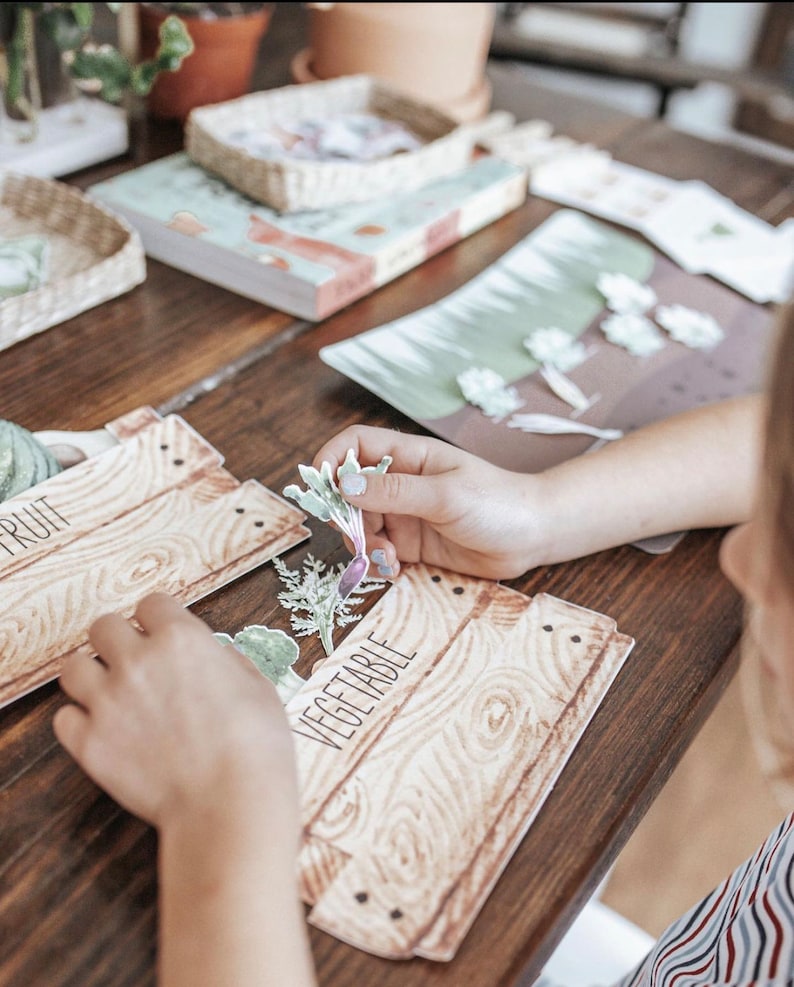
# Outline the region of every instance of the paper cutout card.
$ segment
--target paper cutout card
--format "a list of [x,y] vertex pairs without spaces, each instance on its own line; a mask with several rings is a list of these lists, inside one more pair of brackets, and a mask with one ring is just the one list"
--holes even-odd
[[746,211],[702,181],[676,181],[624,163],[608,159],[594,160],[591,155],[578,162],[572,156],[567,162],[543,164],[533,170],[531,188],[533,193],[609,219],[639,231],[685,269],[693,273],[707,273],[757,302],[785,302],[794,288],[794,240],[792,228],[787,222],[776,227]]
[[[642,241],[573,210],[559,210],[529,236],[461,288],[429,307],[321,350],[320,358],[435,434],[495,464],[515,471],[536,472],[583,453],[594,444],[593,436],[530,434],[493,420],[464,399],[456,377],[472,367],[488,368],[514,387],[523,404],[519,411],[573,418],[571,407],[551,390],[523,342],[535,329],[558,326],[584,345],[588,356],[566,375],[587,397],[599,396],[575,421],[598,428],[627,431],[701,404],[759,389],[765,364],[765,352],[773,321],[772,313],[706,277],[688,274]],[[596,282],[603,272],[622,273],[653,288],[661,306],[684,305],[713,317],[724,331],[724,340],[710,350],[695,350],[667,336],[664,347],[651,355],[639,357],[607,340],[599,325],[609,314]]]
[[416,956],[450,961],[505,866],[531,824],[634,644],[608,617],[542,593],[531,598],[496,583],[419,565],[405,567],[399,578],[287,705],[301,777],[304,838],[300,862],[303,899],[312,905],[310,923],[362,949],[394,960]]
[[0,504],[0,705],[6,704],[56,677],[69,653],[90,648],[86,634],[93,619],[111,610],[131,616],[140,598],[152,591],[168,591],[187,606],[309,537],[302,512],[252,479],[242,483],[222,467],[222,456],[178,416],[159,417],[151,408],[142,408],[106,425],[119,444],[46,480]]

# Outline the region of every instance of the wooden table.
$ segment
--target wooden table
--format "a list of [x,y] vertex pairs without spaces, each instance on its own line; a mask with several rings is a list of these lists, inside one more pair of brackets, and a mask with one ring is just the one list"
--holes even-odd
[[[718,531],[690,533],[671,555],[652,557],[629,546],[529,572],[509,585],[530,595],[541,590],[609,615],[638,643],[452,963],[388,962],[366,954],[312,928],[313,948],[322,987],[380,984],[385,987],[487,986],[529,984],[632,832],[712,708],[734,670],[741,615],[738,597],[717,569]],[[1,416],[32,429],[93,429],[143,403],[180,414],[225,455],[227,468],[240,479],[255,478],[276,492],[296,479],[296,465],[310,460],[320,442],[351,422],[363,422],[416,432],[417,426],[318,360],[318,349],[429,303],[461,285],[541,223],[556,207],[531,197],[522,208],[319,325],[305,324],[152,261],[146,282],[132,292],[18,344],[0,355]],[[120,808],[89,781],[54,740],[50,722],[63,697],[55,682],[0,711],[0,983],[6,987],[128,987],[154,984],[156,924],[156,834]],[[621,160],[678,178],[700,178],[773,224],[794,213],[794,194],[786,168],[766,160],[673,132],[667,126],[521,84],[518,70],[494,67],[495,106],[550,120],[557,131],[604,146]],[[290,628],[275,596],[281,584],[268,564],[205,599],[193,608],[216,629],[233,632],[252,622]],[[81,186],[179,146],[179,128],[138,122],[134,155],[70,178]],[[337,535],[311,518],[312,540],[283,556],[295,568],[308,551],[332,563],[348,557]],[[321,649],[315,640],[304,644],[298,670],[305,675]]]

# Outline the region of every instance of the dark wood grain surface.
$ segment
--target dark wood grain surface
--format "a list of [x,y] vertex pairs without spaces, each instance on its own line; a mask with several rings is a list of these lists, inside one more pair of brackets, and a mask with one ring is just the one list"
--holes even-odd
[[[311,929],[312,944],[322,987],[380,984],[384,987],[507,987],[530,983],[580,907],[595,888],[705,719],[733,672],[741,618],[740,600],[717,569],[720,532],[691,532],[670,555],[651,557],[629,546],[530,572],[509,585],[530,595],[540,590],[607,614],[638,642],[550,796],[451,963],[382,961]],[[0,353],[0,415],[30,428],[94,428],[142,403],[179,413],[225,455],[227,468],[240,479],[255,478],[276,492],[296,479],[296,465],[310,460],[319,443],[348,423],[365,422],[414,432],[419,427],[318,360],[318,349],[424,305],[464,283],[548,217],[555,206],[531,197],[524,207],[317,326],[302,323],[152,261],[146,282],[131,292]],[[0,711],[0,983],[6,987],[139,987],[155,984],[156,914],[156,835],[97,789],[55,743],[51,718],[63,699],[53,683]],[[542,115],[560,131],[605,147],[621,160],[680,178],[700,178],[774,223],[794,213],[790,175],[780,165],[671,131],[663,125],[527,86],[517,71],[500,65],[494,71],[495,105],[513,109],[521,119]],[[290,629],[275,596],[280,585],[272,566],[264,566],[210,596],[193,608],[217,630],[232,633],[253,622]],[[81,186],[179,146],[173,126],[141,125],[132,155],[69,179]],[[308,551],[332,563],[347,557],[339,537],[311,518],[312,540],[283,556],[295,568]],[[321,651],[318,642],[304,638],[298,671],[306,675]]]

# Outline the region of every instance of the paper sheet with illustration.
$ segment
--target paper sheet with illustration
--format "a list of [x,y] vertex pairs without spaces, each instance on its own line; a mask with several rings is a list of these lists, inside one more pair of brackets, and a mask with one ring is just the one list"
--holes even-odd
[[162,418],[150,408],[140,408],[106,425],[119,442],[107,451],[74,465],[0,504],[0,706],[57,677],[67,655],[80,650],[91,652],[86,633],[94,619],[111,610],[131,616],[140,598],[153,591],[169,592],[188,605],[308,538],[304,513],[254,480],[240,481],[222,467],[222,455],[177,415]]
[[553,163],[533,169],[531,189],[534,194],[589,212],[636,230],[689,272],[708,274],[758,303],[785,302],[794,290],[794,220],[788,219],[776,227],[746,211],[705,183],[697,180],[677,181],[607,158],[580,162],[572,155],[567,162]]
[[489,580],[481,580],[422,565],[406,566],[397,580],[287,705],[301,777],[303,837],[300,865],[302,896],[312,906],[309,922],[347,942],[381,956],[402,960],[414,955],[442,961],[450,960],[543,803],[634,644],[609,617],[542,593],[529,597]]
[[[590,426],[627,432],[670,415],[709,402],[757,390],[762,384],[773,313],[712,280],[687,273],[641,240],[573,210],[562,209],[462,288],[421,310],[321,350],[323,360],[435,434],[502,467],[527,472],[539,471],[587,451],[599,441],[590,436],[528,434],[508,426],[509,415],[498,422],[464,400],[457,376],[471,367],[489,367],[513,387],[522,403],[521,411],[574,418],[571,407],[551,390],[523,341],[539,327],[558,327],[585,346],[586,358],[566,374],[593,403],[574,420]],[[604,271],[623,273],[653,289],[660,305],[682,304],[713,317],[725,333],[719,345],[698,351],[667,337],[662,349],[641,358],[608,341],[599,326],[608,314],[596,281]]]

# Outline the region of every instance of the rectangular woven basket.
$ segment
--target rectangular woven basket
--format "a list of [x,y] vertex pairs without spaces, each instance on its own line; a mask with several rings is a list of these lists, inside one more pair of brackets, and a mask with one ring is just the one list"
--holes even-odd
[[145,256],[139,236],[124,220],[89,199],[78,189],[56,180],[0,171],[0,236],[6,240],[33,234],[46,237],[48,245],[48,269],[46,279],[38,288],[0,300],[0,350],[125,292],[143,281],[146,275]]
[[[384,194],[415,189],[433,180],[464,168],[470,159],[474,142],[473,133],[440,111],[397,92],[368,75],[356,75],[253,93],[238,99],[194,109],[187,118],[185,130],[185,150],[194,161],[251,198],[280,212],[327,208],[372,199]],[[244,123],[247,128],[282,126],[344,114],[365,112],[402,123],[423,142],[420,148],[371,161],[318,161],[262,158],[230,143],[229,138]]]

